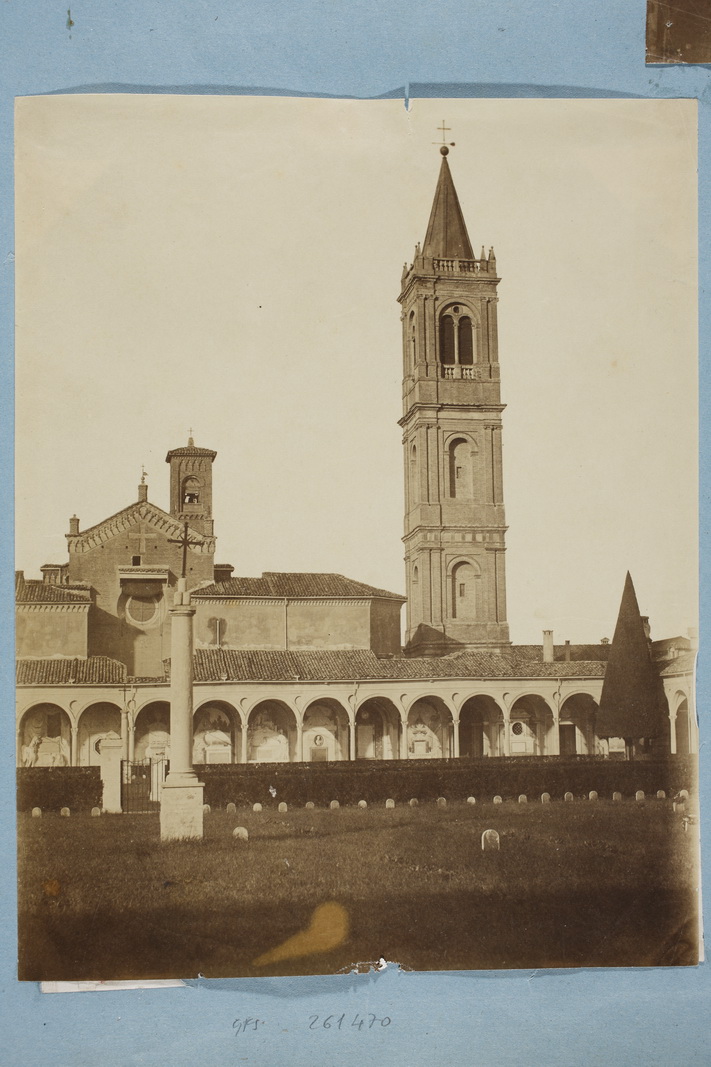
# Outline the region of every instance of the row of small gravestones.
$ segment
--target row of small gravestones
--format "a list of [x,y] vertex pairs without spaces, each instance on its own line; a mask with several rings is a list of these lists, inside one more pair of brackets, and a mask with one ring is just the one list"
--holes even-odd
[[[674,801],[674,811],[684,811],[689,795],[688,790],[681,790]],[[646,798],[644,791],[640,790],[635,793],[635,801],[644,802]],[[229,803],[226,808],[227,814],[235,814],[237,809],[235,803]],[[277,809],[279,813],[285,813],[289,810],[286,802],[281,802]],[[443,808],[447,806],[447,799],[441,796],[436,802],[438,807]],[[590,801],[598,801],[598,792],[593,790],[587,795]],[[545,792],[540,797],[542,803],[550,803],[551,798],[549,793]],[[565,802],[573,802],[575,798],[571,792],[566,792],[563,798]],[[394,799],[387,799],[385,803],[386,809],[392,809],[396,806]],[[35,806],[32,810],[32,817],[41,817],[42,809]],[[63,807],[60,811],[60,815],[66,817],[71,816],[69,807]],[[612,797],[613,801],[618,802],[622,800],[622,794],[616,790]],[[656,798],[660,800],[666,799],[666,794],[662,789],[656,792]],[[260,803],[255,803],[252,810],[257,814],[264,809]],[[91,810],[92,817],[101,815],[101,809],[94,806]],[[335,800],[330,802],[330,809],[335,810],[340,808],[339,802]],[[518,803],[527,803],[528,797],[522,793],[518,798]],[[364,810],[368,806],[366,800],[360,800],[357,807]],[[409,807],[417,807],[420,801],[414,798],[409,801]],[[498,795],[493,798],[494,805],[503,803],[502,797]],[[313,810],[316,805],[312,802],[307,802],[304,807],[308,810]],[[466,802],[470,805],[476,804],[476,798],[468,797]],[[211,809],[209,804],[203,806],[204,813],[209,814]]]

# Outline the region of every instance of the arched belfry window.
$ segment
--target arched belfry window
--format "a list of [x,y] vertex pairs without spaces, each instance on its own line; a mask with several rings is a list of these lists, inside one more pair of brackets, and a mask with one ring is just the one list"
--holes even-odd
[[477,616],[477,608],[478,588],[480,573],[475,564],[465,561],[458,564],[453,568],[451,578],[451,603],[452,617],[461,620],[475,620]]
[[457,367],[468,368],[473,366],[477,359],[476,325],[468,309],[456,304],[445,308],[439,320],[439,355],[444,377],[471,377],[473,372],[456,372],[453,368]]
[[201,490],[202,488],[200,480],[193,475],[184,479],[183,483],[182,500],[183,505],[198,505],[201,501]]
[[440,322],[440,360],[443,366],[450,366],[455,364],[456,360],[455,329],[454,319],[451,315],[447,314],[441,317]]
[[450,498],[466,500],[472,499],[474,495],[474,459],[475,447],[471,441],[463,438],[457,438],[451,442],[448,448],[448,486]]
[[458,345],[459,363],[463,366],[472,366],[474,361],[473,354],[474,350],[473,339],[473,325],[470,316],[463,316],[459,319],[458,326]]

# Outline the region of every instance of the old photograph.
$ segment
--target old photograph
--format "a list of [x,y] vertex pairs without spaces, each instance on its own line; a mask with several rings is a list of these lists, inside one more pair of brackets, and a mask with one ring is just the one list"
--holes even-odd
[[35,96],[16,101],[16,575],[19,978],[33,982],[340,973],[389,961],[414,970],[695,965],[699,959],[698,733],[693,680],[698,642],[696,101],[688,100],[346,100],[137,94]]

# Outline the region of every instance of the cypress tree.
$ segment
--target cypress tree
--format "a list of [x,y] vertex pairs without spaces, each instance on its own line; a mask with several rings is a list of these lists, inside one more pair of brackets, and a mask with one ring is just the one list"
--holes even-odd
[[640,612],[631,576],[628,571],[606,669],[599,709],[596,718],[596,732],[599,737],[624,737],[629,753],[638,739],[665,738],[669,729],[666,702],[661,681],[652,659],[650,646]]

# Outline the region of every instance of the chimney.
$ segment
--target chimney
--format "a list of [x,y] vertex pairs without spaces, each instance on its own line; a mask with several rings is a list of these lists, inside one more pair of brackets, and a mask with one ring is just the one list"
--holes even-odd
[[554,661],[554,643],[553,630],[543,630],[543,662],[550,663]]
[[564,659],[566,662],[570,662],[571,656],[571,643],[569,639],[566,639],[565,642],[564,655]]
[[69,521],[69,535],[79,535],[79,518],[74,514]]
[[147,502],[148,496],[148,486],[143,482],[138,485],[138,502]]
[[698,628],[694,627],[689,627],[687,630],[687,634],[689,639],[692,651],[697,651],[699,646],[699,635]]

